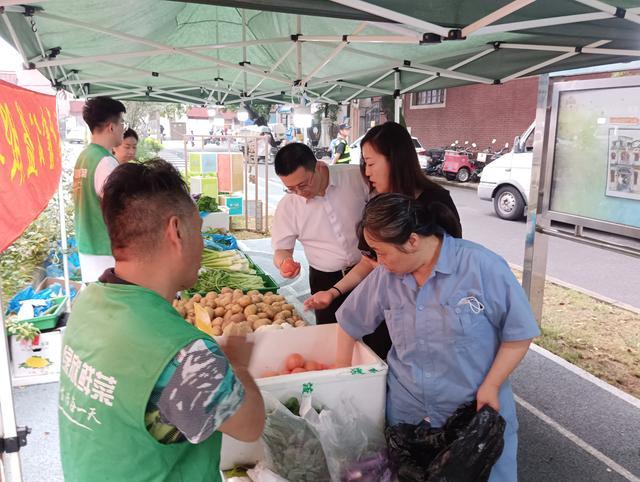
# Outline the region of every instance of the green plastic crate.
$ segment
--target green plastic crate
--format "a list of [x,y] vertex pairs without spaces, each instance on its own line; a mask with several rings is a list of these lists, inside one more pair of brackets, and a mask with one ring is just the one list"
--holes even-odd
[[278,293],[279,287],[273,278],[267,274],[257,265],[253,261],[249,256],[243,253],[248,260],[251,268],[255,270],[257,275],[261,277],[264,283],[265,287],[257,290],[261,293],[271,292],[274,293]]
[[[247,259],[249,263],[250,267],[256,271],[256,275],[263,279],[264,287],[257,290],[257,291],[263,294],[268,292],[277,293],[279,289],[279,287],[273,278],[267,274],[257,265],[253,261],[246,253],[240,251]],[[197,292],[194,290],[186,290],[186,292],[189,296],[193,296]],[[246,289],[242,289],[245,293],[250,290]],[[203,297],[206,293],[200,292]]]
[[53,298],[53,305],[41,316],[29,319],[20,320],[21,323],[31,323],[41,331],[47,330],[55,328],[59,317],[64,311],[66,307],[66,296]]

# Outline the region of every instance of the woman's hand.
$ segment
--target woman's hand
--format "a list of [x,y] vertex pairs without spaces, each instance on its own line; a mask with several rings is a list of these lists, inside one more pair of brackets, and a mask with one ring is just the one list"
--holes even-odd
[[301,266],[299,262],[295,262],[293,258],[286,258],[281,264],[279,270],[281,275],[285,278],[293,278],[297,276],[300,272]]
[[304,301],[305,310],[317,309],[316,310],[327,308],[333,301],[334,299],[333,291],[331,289],[326,291],[321,291],[317,292],[313,295]]
[[494,410],[499,411],[500,407],[499,398],[499,389],[500,387],[490,383],[484,382],[479,388],[476,395],[477,405],[478,412],[483,406],[487,405],[494,409]]

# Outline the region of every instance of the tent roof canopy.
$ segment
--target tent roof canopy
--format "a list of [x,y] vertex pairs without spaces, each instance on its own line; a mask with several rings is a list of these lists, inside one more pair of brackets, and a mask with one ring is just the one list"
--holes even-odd
[[[29,63],[51,79],[54,85],[70,90],[78,97],[106,95],[121,99],[180,102],[194,105],[235,104],[243,101],[293,103],[316,101],[334,104],[358,98],[456,86],[471,83],[498,84],[525,76],[560,70],[636,60],[640,58],[640,0],[619,0],[616,6],[599,0],[484,0],[480,3],[460,0],[434,0],[426,3],[409,0],[201,0],[194,2],[144,0],[128,1],[68,0],[42,1],[25,0],[19,5],[6,6],[0,24],[0,36],[12,43]],[[0,5],[17,2],[0,0]]]

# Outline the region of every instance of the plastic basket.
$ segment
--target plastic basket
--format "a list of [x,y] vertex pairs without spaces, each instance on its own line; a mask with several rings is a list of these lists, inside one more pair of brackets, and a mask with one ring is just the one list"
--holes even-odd
[[20,323],[30,323],[32,324],[41,331],[48,330],[55,328],[59,317],[64,311],[66,307],[66,296],[53,298],[53,305],[41,316],[29,319],[20,320]]

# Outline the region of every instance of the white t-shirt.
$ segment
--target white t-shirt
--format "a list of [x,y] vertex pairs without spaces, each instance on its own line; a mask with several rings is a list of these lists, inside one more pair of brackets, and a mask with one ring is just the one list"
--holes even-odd
[[286,194],[277,205],[272,228],[272,247],[274,251],[280,249],[293,249],[297,239],[301,242],[310,266],[323,272],[334,272],[355,265],[362,256],[358,249],[357,224],[361,221],[364,207],[369,198],[369,187],[361,175],[359,166],[351,165],[329,166],[329,182],[324,196],[318,196],[309,200],[295,194]]
[[101,159],[96,168],[94,175],[94,187],[95,191],[99,198],[102,198],[103,188],[105,182],[108,177],[111,173],[118,165],[118,161],[114,157],[110,156],[106,156]]

